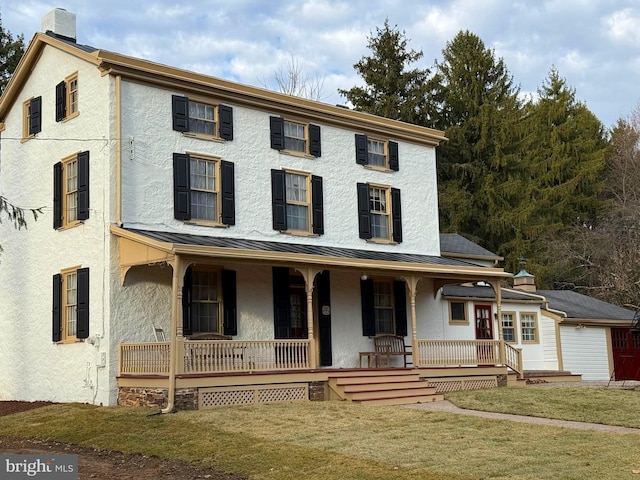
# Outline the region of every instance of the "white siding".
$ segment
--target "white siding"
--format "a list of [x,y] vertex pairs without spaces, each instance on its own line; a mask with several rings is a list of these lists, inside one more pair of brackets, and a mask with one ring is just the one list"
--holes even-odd
[[607,336],[607,330],[604,328],[577,328],[573,326],[564,326],[560,325],[560,332],[562,344],[563,365],[564,369],[570,371],[575,374],[581,374],[583,380],[608,380],[610,375]]
[[[0,399],[71,401],[109,404],[109,390],[113,388],[116,372],[97,367],[97,353],[106,352],[110,363],[114,362],[114,349],[109,347],[108,269],[110,250],[109,218],[110,168],[113,150],[109,141],[111,84],[110,77],[102,77],[95,67],[51,47],[45,47],[41,57],[5,119],[6,128],[2,133],[2,159],[0,181],[0,192],[16,205],[23,207],[45,207],[37,223],[28,215],[28,230],[17,231],[6,220],[2,225],[0,283],[0,327],[4,338],[0,354]],[[52,276],[63,269],[78,266],[90,268],[90,335],[105,336],[97,347],[83,342],[71,344],[52,344]],[[90,219],[76,227],[58,231],[53,230],[53,165],[65,157],[86,150],[90,151]],[[55,85],[77,70],[79,87],[79,115],[66,122],[55,122]],[[21,143],[23,101],[42,96],[42,131],[34,138]]]

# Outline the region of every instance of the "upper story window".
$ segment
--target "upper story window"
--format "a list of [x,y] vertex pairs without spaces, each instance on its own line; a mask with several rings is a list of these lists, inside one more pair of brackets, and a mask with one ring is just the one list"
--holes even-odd
[[54,196],[53,200],[54,210],[54,228],[70,227],[89,218],[89,152],[85,151],[68,157],[54,165]]
[[41,132],[42,122],[41,108],[42,104],[42,97],[33,97],[23,103],[23,127],[22,135],[23,141],[35,136],[37,133]]
[[467,315],[467,306],[466,302],[460,301],[449,301],[449,324],[463,324],[468,325],[469,321]]
[[503,339],[507,342],[517,342],[516,328],[515,321],[515,312],[502,312],[502,323]]
[[374,138],[370,138],[365,135],[355,134],[356,163],[374,168],[390,171],[399,171],[399,163],[398,146],[397,142],[383,140]]
[[383,185],[357,183],[358,198],[359,238],[375,241],[401,243],[402,239],[401,200],[400,190]]
[[272,197],[273,229],[295,234],[315,234],[320,235],[324,233],[322,178],[305,172],[282,170],[272,170]]
[[181,132],[187,135],[208,139],[233,140],[233,111],[232,107],[226,105],[211,103],[205,100],[189,98],[182,96],[172,95],[172,120],[173,130]]
[[185,220],[214,225],[235,225],[235,191],[234,164],[219,158],[196,154],[183,154],[173,153],[174,185],[174,217],[179,220]]
[[321,157],[321,150],[320,127],[316,125],[293,121],[279,117],[270,116],[270,130],[271,148],[291,154],[317,157]]
[[403,336],[407,336],[407,314],[405,282],[388,279],[369,279],[361,280],[361,300],[363,331],[364,336],[373,336],[379,334],[393,334]]
[[89,269],[73,267],[53,276],[53,306],[52,310],[53,320],[53,342],[70,342],[89,337]]
[[64,81],[63,81],[56,85],[56,122],[71,119],[79,114],[78,99],[78,74],[77,72],[67,77]]
[[522,312],[520,315],[520,323],[522,343],[538,343],[539,341],[538,335],[537,316],[535,313],[526,313]]

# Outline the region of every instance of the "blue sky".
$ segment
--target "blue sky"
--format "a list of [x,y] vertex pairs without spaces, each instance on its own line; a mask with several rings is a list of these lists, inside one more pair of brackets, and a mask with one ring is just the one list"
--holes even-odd
[[368,53],[367,38],[386,20],[406,32],[410,48],[423,51],[424,57],[416,66],[423,68],[431,67],[449,41],[461,30],[471,30],[503,59],[523,95],[535,94],[553,65],[576,91],[576,98],[585,103],[607,127],[613,126],[619,117],[628,117],[640,102],[640,3],[636,0],[420,0],[197,0],[178,2],[167,0],[55,0],[0,0],[3,27],[16,35],[23,32],[27,43],[41,27],[41,17],[54,8],[63,8],[76,14],[78,42],[92,46],[261,87],[275,88],[274,72],[287,66],[293,57],[308,78],[323,78],[323,101],[334,104],[346,102],[336,91],[362,84],[352,65]]

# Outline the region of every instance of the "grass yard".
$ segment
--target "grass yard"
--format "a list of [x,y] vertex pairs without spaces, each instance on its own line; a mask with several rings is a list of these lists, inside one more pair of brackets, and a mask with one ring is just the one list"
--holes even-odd
[[[261,479],[444,479],[516,478],[527,479],[610,479],[633,478],[632,470],[640,468],[640,435],[603,433],[500,421],[402,407],[362,406],[344,402],[307,402],[225,408],[150,417],[153,410],[68,404],[59,404],[0,418],[0,435],[30,437],[183,460]],[[465,402],[491,403],[496,411],[501,404],[519,414],[557,410],[563,415],[578,415],[580,408],[591,422],[597,413],[604,423],[624,424],[638,411],[640,392],[598,389],[530,388],[504,388],[451,395],[455,403],[465,407]],[[572,404],[574,408],[563,408],[566,403]]]

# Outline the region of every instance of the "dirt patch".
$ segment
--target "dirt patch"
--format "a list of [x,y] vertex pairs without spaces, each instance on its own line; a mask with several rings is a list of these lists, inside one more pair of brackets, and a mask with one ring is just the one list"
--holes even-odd
[[[130,480],[154,480],[159,479],[186,480],[199,479],[222,480],[247,480],[242,476],[223,473],[214,469],[199,468],[194,465],[184,462],[168,460],[157,457],[103,450],[56,442],[0,436],[0,453],[9,454],[78,454],[79,480],[109,480],[116,479]],[[0,417],[52,404],[48,402],[32,402],[0,401]]]

